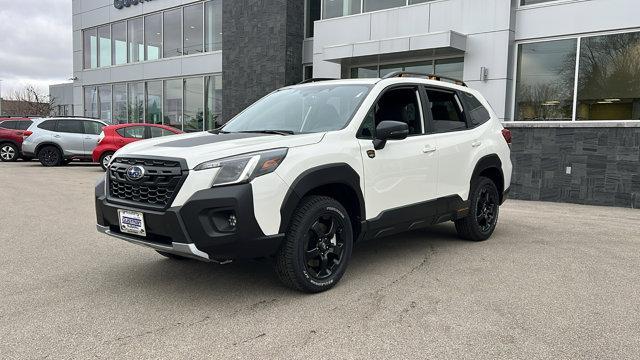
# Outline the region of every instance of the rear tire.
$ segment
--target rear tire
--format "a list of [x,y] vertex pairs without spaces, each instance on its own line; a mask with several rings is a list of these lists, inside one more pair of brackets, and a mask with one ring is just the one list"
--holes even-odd
[[106,152],[102,154],[99,160],[99,163],[103,170],[105,171],[107,170],[107,166],[112,157],[114,153],[112,152]]
[[169,259],[174,260],[187,260],[188,258],[170,253],[159,251],[157,251],[157,253]]
[[46,167],[50,167],[57,166],[61,165],[63,161],[62,155],[59,149],[54,146],[49,145],[44,147],[38,151],[38,158],[42,165]]
[[286,234],[285,240],[276,257],[275,269],[280,280],[286,285],[294,289],[310,293],[316,293],[328,290],[337,284],[345,272],[351,255],[353,244],[353,231],[348,212],[339,202],[332,198],[324,196],[310,196],[303,198],[294,214]]
[[472,184],[469,200],[469,214],[464,218],[455,221],[455,226],[458,234],[461,238],[473,241],[482,241],[488,239],[492,234],[497,224],[499,212],[499,194],[496,185],[491,179],[484,177],[478,177]]
[[10,143],[6,143],[1,145],[0,146],[0,160],[3,162],[14,162],[18,159],[19,155],[19,151],[17,147],[14,145]]

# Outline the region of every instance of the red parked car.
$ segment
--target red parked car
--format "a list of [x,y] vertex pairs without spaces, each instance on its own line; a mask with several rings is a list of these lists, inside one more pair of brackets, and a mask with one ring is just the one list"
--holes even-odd
[[30,133],[26,131],[32,123],[31,119],[27,118],[0,118],[0,161],[7,162],[15,161],[19,158],[23,158],[25,160],[31,160],[28,158],[24,157],[21,153],[23,139],[30,135]]
[[98,145],[94,150],[92,155],[93,161],[99,163],[105,171],[113,154],[122,147],[130,143],[141,140],[184,133],[181,131],[170,126],[151,124],[139,124],[134,123],[130,124],[109,125],[103,128],[98,140]]

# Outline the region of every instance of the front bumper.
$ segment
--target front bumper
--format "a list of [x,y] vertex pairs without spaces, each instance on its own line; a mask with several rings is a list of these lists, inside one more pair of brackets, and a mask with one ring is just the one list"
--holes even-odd
[[[252,188],[250,184],[245,184],[206,189],[195,192],[182,206],[172,207],[164,211],[153,211],[130,205],[115,204],[108,201],[105,192],[104,179],[96,185],[95,198],[96,213],[98,230],[113,237],[157,250],[204,261],[223,262],[236,259],[265,257],[276,253],[285,235],[265,236],[254,217]],[[144,214],[147,237],[142,237],[122,233],[119,226],[118,209],[138,211]],[[220,220],[232,213],[237,220],[233,228]]]

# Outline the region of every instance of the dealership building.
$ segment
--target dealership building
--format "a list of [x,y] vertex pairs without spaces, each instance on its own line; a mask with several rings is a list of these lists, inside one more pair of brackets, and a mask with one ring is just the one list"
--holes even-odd
[[513,151],[514,171],[512,193],[515,198],[632,207],[640,207],[640,2],[635,0],[210,0],[73,0],[73,91],[67,113],[101,118],[115,123],[130,122],[164,123],[190,132],[213,129],[271,90],[310,78],[340,78],[379,77],[397,70],[439,74],[463,80],[468,86],[481,92],[514,136]]

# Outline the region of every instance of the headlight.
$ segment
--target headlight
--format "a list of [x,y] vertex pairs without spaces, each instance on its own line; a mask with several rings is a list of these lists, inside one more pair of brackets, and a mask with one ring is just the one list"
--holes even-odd
[[273,172],[279,166],[286,156],[288,149],[283,148],[240,155],[217,160],[208,161],[198,165],[193,169],[197,171],[216,168],[220,168],[213,181],[212,186],[218,186],[248,182],[257,177]]

